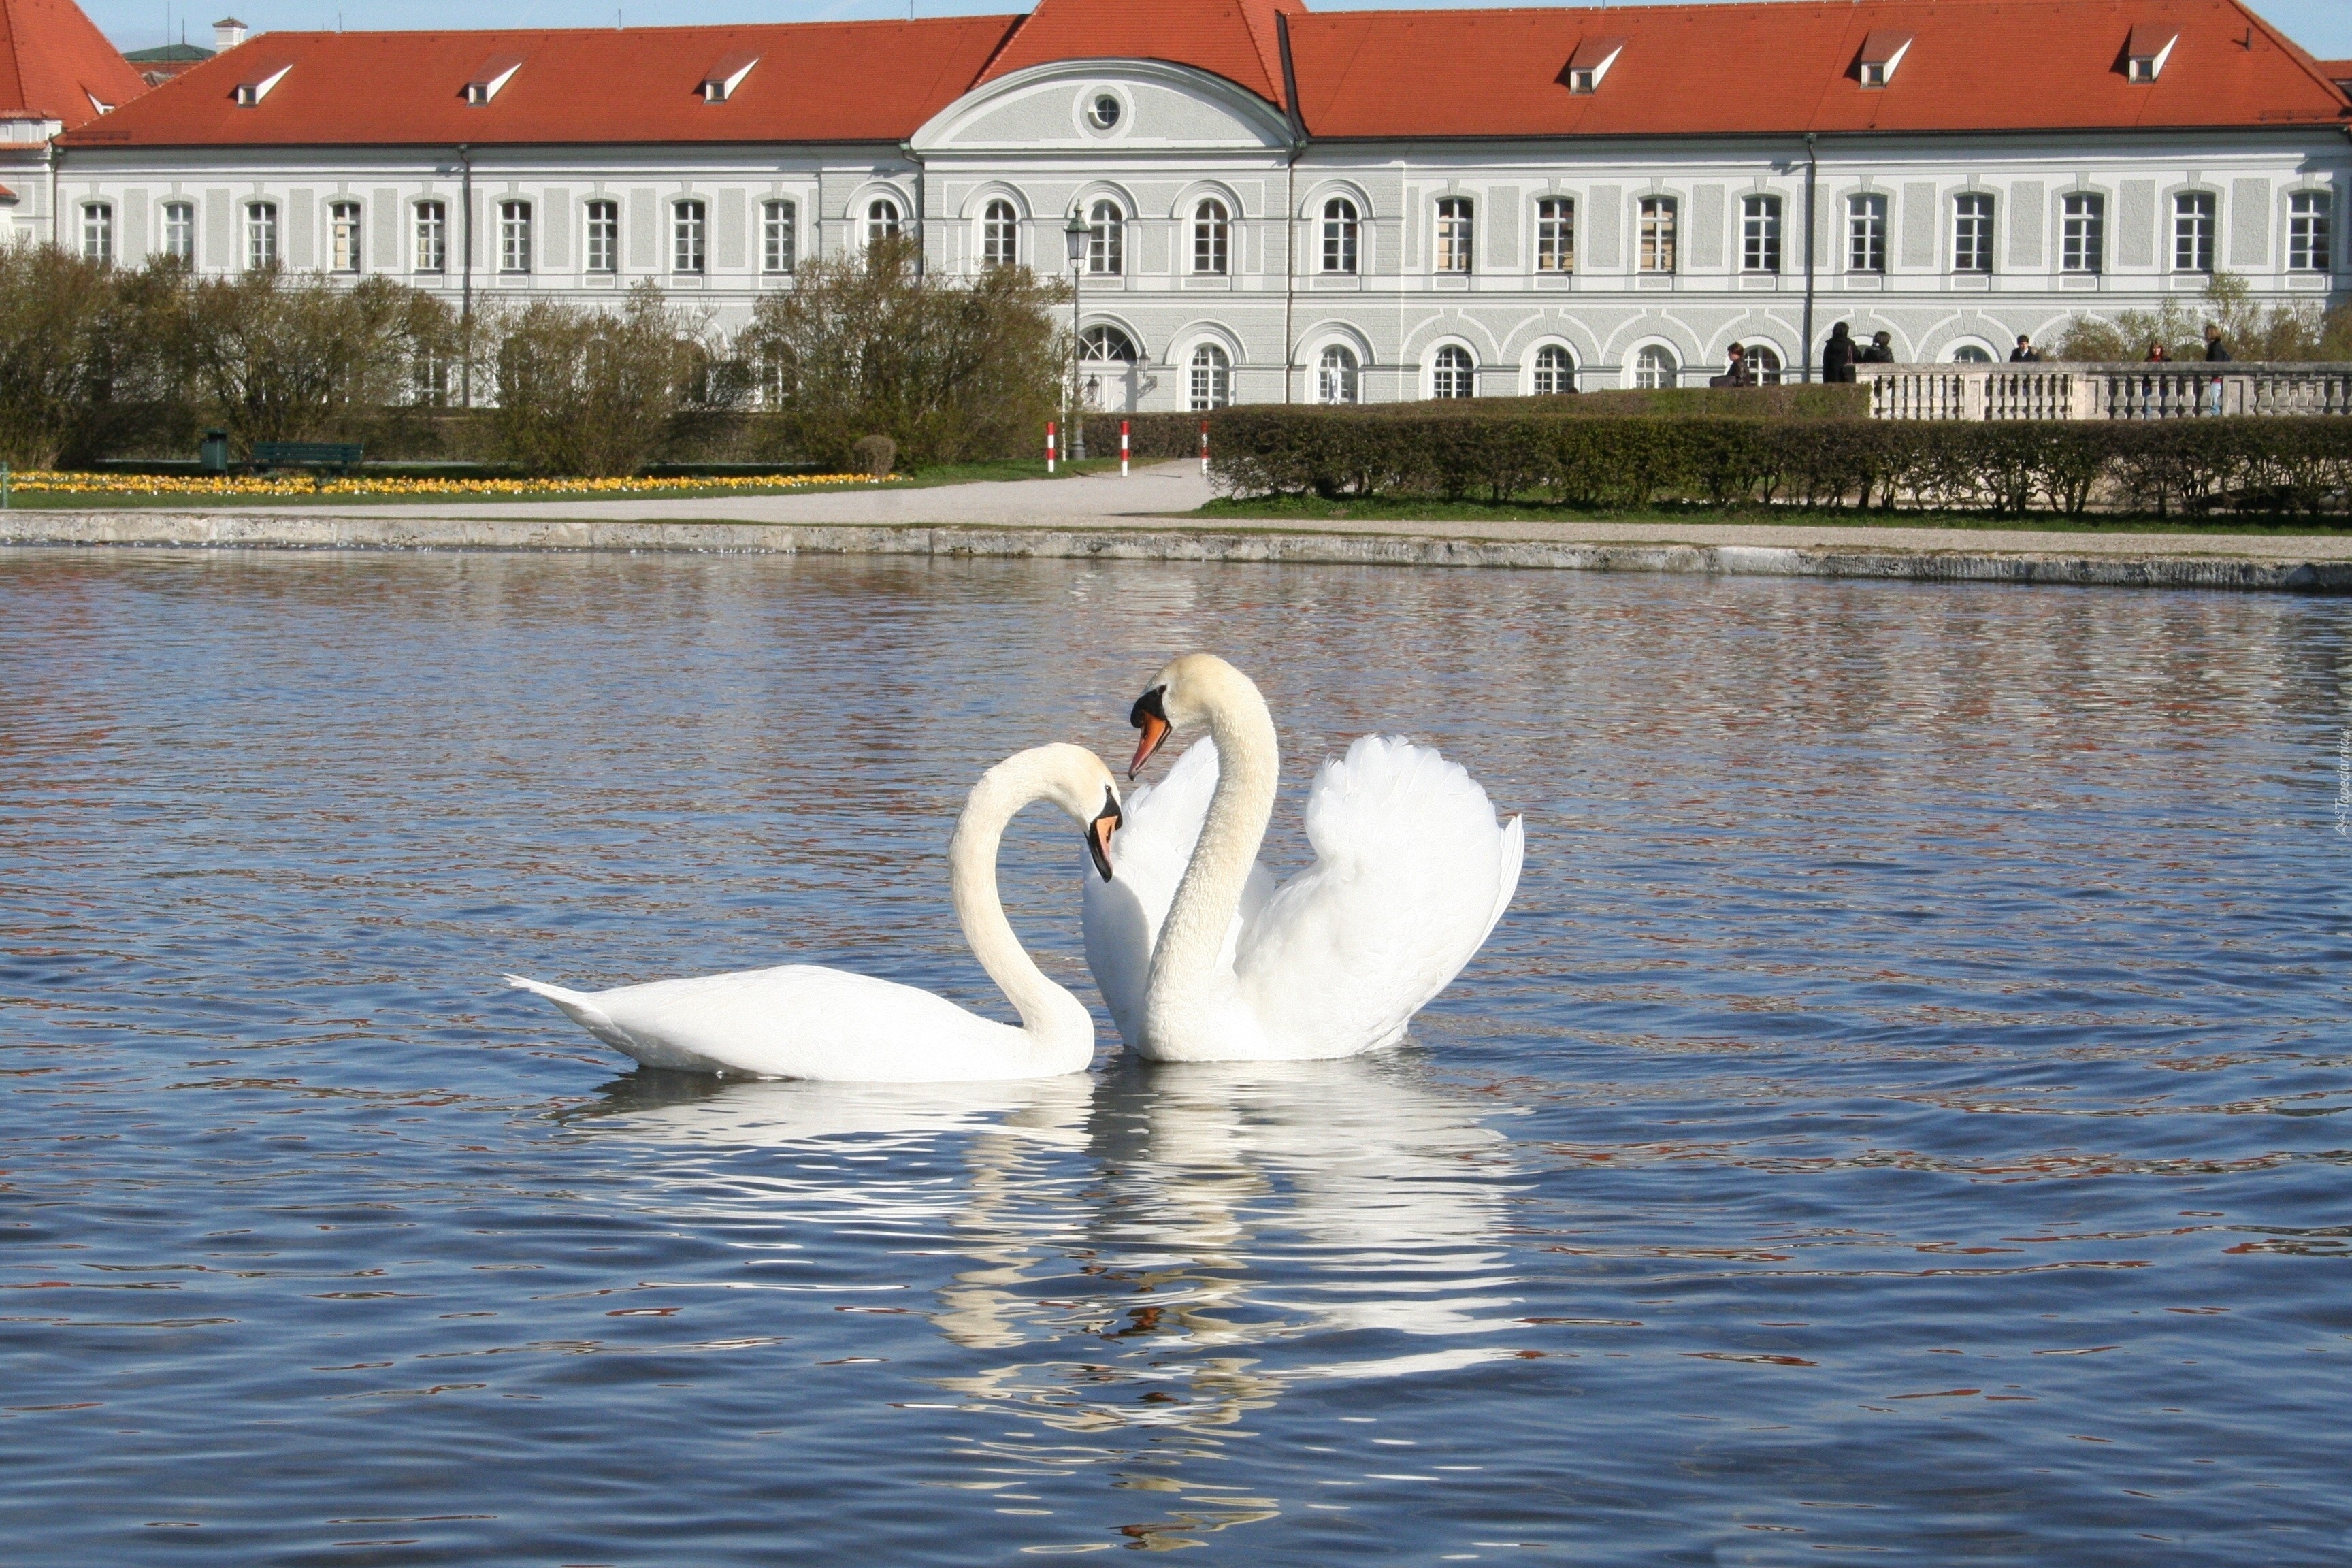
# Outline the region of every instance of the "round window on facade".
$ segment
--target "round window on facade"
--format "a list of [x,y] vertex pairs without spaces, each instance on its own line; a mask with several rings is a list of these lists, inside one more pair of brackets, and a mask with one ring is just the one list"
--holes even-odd
[[1115,127],[1121,118],[1122,105],[1117,97],[1108,92],[1096,96],[1088,107],[1087,115],[1090,123],[1098,130],[1108,131]]

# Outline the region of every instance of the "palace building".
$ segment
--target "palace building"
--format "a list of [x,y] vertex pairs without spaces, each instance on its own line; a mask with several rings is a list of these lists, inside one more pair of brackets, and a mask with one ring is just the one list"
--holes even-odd
[[228,47],[150,90],[111,49],[92,57],[69,0],[0,0],[12,26],[38,14],[63,37],[46,129],[5,172],[0,226],[125,264],[164,251],[209,274],[268,266],[394,277],[475,305],[544,295],[596,302],[648,278],[729,330],[812,258],[855,252],[877,235],[915,236],[928,267],[958,272],[1015,261],[1067,277],[1066,229],[1082,225],[1081,333],[1089,392],[1104,408],[1183,409],[1235,401],[1411,399],[1704,382],[1738,340],[1793,375],[1839,321],[1919,362],[2004,358],[2014,337],[2200,291],[2216,270],[2241,275],[2263,300],[2341,301],[2351,289],[2352,62],[2318,62],[2237,0],[1887,0],[1498,10],[1311,10],[1300,0],[1041,0],[1032,13],[903,21],[590,30],[266,34]]

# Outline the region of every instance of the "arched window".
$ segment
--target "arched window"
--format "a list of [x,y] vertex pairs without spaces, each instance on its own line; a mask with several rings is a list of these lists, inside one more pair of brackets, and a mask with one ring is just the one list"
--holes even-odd
[[1010,201],[1000,198],[988,202],[982,216],[982,258],[983,266],[992,268],[1014,266],[1018,259],[1019,220],[1016,210]]
[[1224,406],[1231,403],[1231,361],[1225,351],[1216,344],[1203,343],[1195,348],[1191,357],[1189,367],[1190,409],[1194,412],[1202,412]]
[[788,200],[772,200],[762,205],[762,271],[769,274],[789,274],[796,269],[796,204]]
[[877,197],[869,202],[867,215],[867,237],[869,244],[898,237],[902,231],[903,220],[901,208],[896,200],[888,197]]
[[1095,275],[1118,275],[1123,273],[1124,214],[1118,203],[1107,199],[1095,202],[1089,210],[1087,270]]
[[1436,203],[1434,270],[1443,273],[1467,273],[1472,270],[1475,238],[1474,206],[1468,198],[1443,198]]
[[1955,347],[1950,353],[1950,362],[1957,364],[1990,364],[1995,363],[1993,354],[1979,344],[1963,343]]
[[705,272],[707,262],[707,209],[703,201],[686,200],[675,203],[673,232],[673,272],[683,275],[699,275]]
[[1324,204],[1322,217],[1321,270],[1328,274],[1355,274],[1358,270],[1360,215],[1354,204],[1344,198],[1333,198]]
[[[1106,380],[1116,387],[1125,387],[1140,355],[1133,342],[1119,329],[1107,325],[1087,328],[1079,337],[1082,401],[1087,407],[1101,407]],[[1119,397],[1121,407],[1127,405],[1127,391],[1122,389]]]
[[1574,362],[1568,350],[1559,344],[1549,344],[1538,350],[1534,361],[1532,388],[1536,395],[1549,395],[1570,393],[1576,391]]
[[1751,342],[1745,345],[1748,365],[1758,384],[1779,384],[1782,379],[1784,363],[1778,351],[1769,344]]
[[1202,275],[1226,275],[1229,270],[1229,244],[1230,224],[1227,209],[1220,200],[1207,199],[1196,205],[1192,227],[1193,238],[1192,272]]
[[1437,399],[1466,399],[1475,396],[1475,370],[1469,352],[1458,345],[1448,345],[1440,349],[1433,358],[1431,377],[1431,397]]
[[1643,389],[1662,389],[1677,385],[1679,366],[1673,351],[1662,345],[1650,345],[1640,350],[1636,356],[1634,370],[1634,386]]
[[1317,400],[1326,405],[1353,404],[1359,401],[1359,360],[1354,352],[1345,345],[1333,344],[1323,349],[1319,356],[1318,372]]

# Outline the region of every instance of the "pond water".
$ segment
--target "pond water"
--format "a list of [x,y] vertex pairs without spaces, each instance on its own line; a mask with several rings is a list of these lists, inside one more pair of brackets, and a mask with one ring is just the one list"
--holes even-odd
[[[2352,1544],[2352,1055],[2346,1043],[2352,603],[2292,597],[1483,572],[626,556],[12,552],[0,557],[0,1559],[28,1563],[957,1563],[1197,1547],[1206,1563],[2341,1563]],[[1283,723],[1288,785],[1268,859],[1297,865],[1297,808],[1316,760],[1373,728],[1434,741],[1528,822],[1528,875],[1486,951],[1388,1057],[1275,1069],[1138,1068],[1108,1028],[1091,1075],[1026,1086],[887,1090],[641,1075],[497,977],[508,968],[589,986],[807,958],[912,980],[1001,1012],[946,908],[942,850],[963,789],[1003,753],[1060,737],[1124,758],[1129,702],[1168,655],[1218,649],[1258,677]],[[1090,1003],[1076,929],[1076,832],[1037,810],[1008,837],[1015,924]]]

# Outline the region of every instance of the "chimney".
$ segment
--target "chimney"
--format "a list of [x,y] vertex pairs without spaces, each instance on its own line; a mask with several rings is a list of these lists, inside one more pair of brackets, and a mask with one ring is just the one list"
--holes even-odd
[[217,21],[214,24],[215,47],[216,51],[225,51],[233,48],[247,40],[248,27],[240,20],[231,17]]

